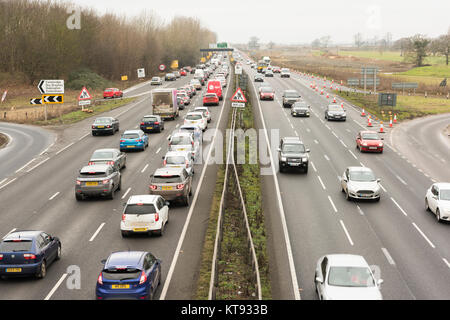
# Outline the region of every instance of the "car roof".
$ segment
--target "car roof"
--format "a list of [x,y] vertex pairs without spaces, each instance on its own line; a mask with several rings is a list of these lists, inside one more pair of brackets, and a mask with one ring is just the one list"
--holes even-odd
[[202,115],[203,117],[203,112],[198,112],[192,111],[194,112],[189,112],[185,115],[187,116],[188,115]]
[[440,189],[450,189],[450,183],[443,182],[440,182],[433,184],[438,187]]
[[190,153],[189,151],[168,151],[165,155],[165,157],[174,156],[178,156],[189,157]]
[[125,130],[123,134],[137,133],[138,134],[142,132],[141,130]]
[[158,115],[154,115],[150,114],[152,115],[144,115],[143,118],[148,117],[155,117],[160,118],[160,116]]
[[367,262],[366,261],[363,257],[359,255],[345,254],[332,254],[326,256],[328,260],[328,264],[331,266],[345,266],[364,267],[369,267]]
[[371,171],[372,173],[372,169],[368,168],[369,167],[355,166],[350,166],[352,167],[348,167],[349,171]]
[[283,141],[294,142],[301,142],[300,138],[298,137],[283,137],[282,139]]
[[192,132],[186,131],[175,131],[177,132],[173,132],[173,135],[172,133],[171,137],[178,136],[192,136]]
[[113,167],[111,165],[107,164],[93,164],[95,165],[90,165],[82,167],[83,168],[79,171],[82,173],[91,172],[101,172],[106,171],[109,167]]
[[158,200],[159,196],[157,195],[133,195],[128,199],[127,204],[134,204],[143,203],[148,204],[152,203],[153,204]]
[[41,231],[27,230],[19,231],[21,230],[17,231],[16,231],[9,234],[2,240],[5,241],[9,241],[18,239],[27,240],[31,240],[33,239],[41,233],[43,232]]
[[166,167],[162,168],[158,168],[155,172],[154,175],[162,176],[166,175],[170,175],[179,174],[184,170],[184,168]]
[[124,266],[131,267],[142,267],[142,260],[144,256],[147,252],[139,251],[126,251],[122,252],[115,252],[110,255],[105,264],[105,269],[108,269],[110,267]]
[[93,153],[98,152],[119,152],[119,150],[115,148],[106,148],[102,149],[98,149],[93,152]]

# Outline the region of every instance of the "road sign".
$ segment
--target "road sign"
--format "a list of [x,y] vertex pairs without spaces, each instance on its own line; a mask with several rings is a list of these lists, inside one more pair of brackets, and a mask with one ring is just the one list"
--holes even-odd
[[232,102],[232,107],[235,108],[245,108],[245,103],[237,102]]
[[173,69],[177,69],[178,67],[178,60],[173,60],[171,64],[171,68]]
[[402,83],[392,83],[392,89],[417,89],[418,87],[418,83],[410,83],[404,82]]
[[91,100],[80,100],[78,103],[79,106],[84,106],[89,105],[91,104]]
[[64,80],[41,80],[38,85],[38,88],[41,94],[64,94]]
[[359,79],[357,78],[350,78],[347,80],[347,84],[350,86],[358,86],[359,84]]
[[378,105],[381,106],[396,106],[397,96],[397,94],[395,93],[379,93],[378,96]]
[[126,75],[122,76],[121,77],[122,82],[123,81],[127,81],[128,80],[128,76]]
[[[370,77],[365,79],[366,85],[370,86],[374,85],[374,79]],[[380,78],[376,78],[376,85],[378,86],[380,83]],[[364,83],[364,78],[361,78],[360,81],[360,83],[363,87]]]
[[207,60],[203,57],[199,60],[203,63],[207,62],[205,61]]
[[372,75],[376,74],[378,72],[378,68],[376,67],[362,67],[361,70],[361,74]]
[[242,88],[237,88],[236,92],[235,92],[230,100],[230,101],[235,102],[241,102],[246,103],[247,101],[247,100],[244,95],[241,89]]
[[167,67],[163,64],[162,63],[159,67],[160,72],[161,71],[164,71],[166,68]]
[[238,75],[242,75],[242,65],[238,63],[238,64],[235,65],[235,74]]
[[42,99],[40,98],[36,98],[34,99],[30,99],[30,104],[35,105],[41,105],[42,103]]
[[79,101],[82,100],[88,100],[92,99],[92,97],[88,91],[86,87],[83,87],[79,95],[78,99]]
[[143,68],[139,68],[141,69],[137,69],[137,72],[138,78],[145,78],[145,69]]
[[64,103],[63,95],[48,95],[44,94],[43,96],[42,94],[42,100],[44,104],[60,104]]

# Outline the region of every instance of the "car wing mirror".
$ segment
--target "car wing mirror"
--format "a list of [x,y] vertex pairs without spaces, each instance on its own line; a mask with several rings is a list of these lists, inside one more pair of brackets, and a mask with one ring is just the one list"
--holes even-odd
[[306,152],[309,153],[310,153],[310,149],[306,149]]
[[106,263],[106,259],[102,259],[101,262],[103,265]]
[[378,177],[377,182],[380,183],[381,181],[380,177],[379,179]]
[[281,148],[277,148],[277,151],[280,152],[281,152]]
[[383,279],[379,279],[377,282],[377,285],[379,286],[385,281]]
[[170,202],[169,201],[165,201],[165,205],[168,206],[170,206]]
[[323,280],[322,277],[317,276],[315,279],[316,281],[322,284],[323,284]]
[[382,140],[384,140],[383,136],[381,139]]

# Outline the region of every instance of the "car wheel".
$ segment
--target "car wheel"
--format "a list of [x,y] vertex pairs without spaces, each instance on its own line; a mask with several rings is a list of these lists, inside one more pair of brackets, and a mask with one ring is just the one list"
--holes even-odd
[[75,196],[77,201],[82,201],[83,200],[83,196],[80,194],[76,193]]
[[374,200],[377,202],[379,202],[381,198],[381,196],[380,196]]
[[111,191],[109,195],[108,194],[108,199],[113,200],[115,196],[115,193],[114,186],[113,186]]
[[55,260],[60,260],[61,256],[61,245],[58,245],[57,254],[55,258]]
[[348,190],[347,189],[345,196],[347,201],[350,201],[351,199],[350,195],[349,194]]
[[98,135],[94,132],[92,132],[92,136],[95,136]]
[[121,189],[121,178],[119,181],[119,184],[117,188],[117,191],[120,191]]
[[41,279],[45,278],[47,270],[46,272],[46,262],[44,259],[41,265],[40,269],[37,275],[37,278]]
[[439,223],[441,220],[439,207],[438,209],[437,207],[436,212],[436,218]]
[[160,230],[156,231],[155,235],[156,234],[159,238],[160,237],[164,235],[165,228],[165,224],[163,224]]
[[308,172],[308,166],[304,169],[304,173],[307,174]]
[[121,231],[121,235],[123,238],[128,237],[128,232],[124,231]]
[[430,211],[429,204],[428,205],[428,201],[425,197],[425,209],[426,211]]
[[186,197],[185,195],[184,202],[184,206],[188,207],[190,204],[190,198],[188,194]]

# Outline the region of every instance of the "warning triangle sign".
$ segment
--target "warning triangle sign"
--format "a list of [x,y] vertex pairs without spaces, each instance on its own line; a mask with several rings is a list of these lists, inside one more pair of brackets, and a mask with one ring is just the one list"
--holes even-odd
[[247,101],[247,100],[244,95],[241,89],[242,88],[237,88],[236,92],[234,94],[231,99],[232,102],[242,102],[246,103]]
[[78,99],[79,101],[92,99],[92,98],[86,87],[83,87],[82,91],[81,91],[79,96]]

